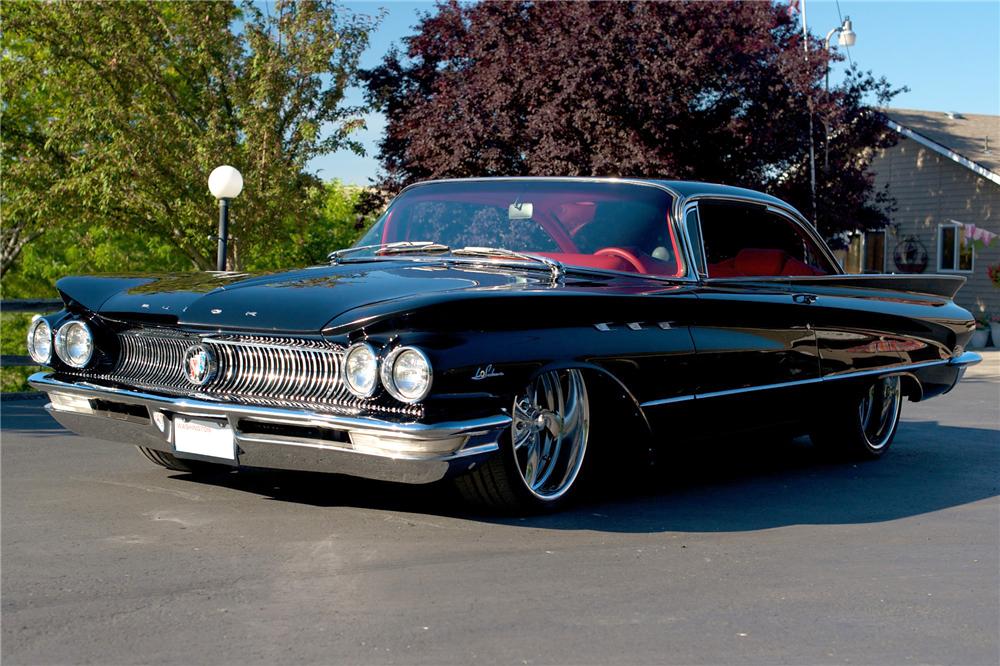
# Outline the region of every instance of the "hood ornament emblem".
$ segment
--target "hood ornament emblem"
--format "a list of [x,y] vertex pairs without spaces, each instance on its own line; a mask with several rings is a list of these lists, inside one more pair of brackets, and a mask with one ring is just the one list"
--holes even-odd
[[215,375],[217,368],[217,363],[211,351],[203,345],[195,345],[188,348],[184,354],[183,371],[186,378],[192,385],[201,386],[209,382]]
[[211,314],[215,315],[223,313],[222,312],[222,310],[217,308],[211,309]]

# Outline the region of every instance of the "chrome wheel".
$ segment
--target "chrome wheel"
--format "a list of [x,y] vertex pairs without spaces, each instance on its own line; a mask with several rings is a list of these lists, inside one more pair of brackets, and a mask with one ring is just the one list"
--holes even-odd
[[900,414],[902,393],[900,378],[896,376],[882,379],[872,384],[863,396],[858,407],[861,428],[869,446],[877,452],[888,444],[892,437]]
[[515,400],[512,423],[512,440],[515,465],[527,490],[538,499],[545,501],[555,501],[570,489],[578,476],[585,457],[589,430],[589,407],[586,386],[579,370],[560,370],[542,374]]

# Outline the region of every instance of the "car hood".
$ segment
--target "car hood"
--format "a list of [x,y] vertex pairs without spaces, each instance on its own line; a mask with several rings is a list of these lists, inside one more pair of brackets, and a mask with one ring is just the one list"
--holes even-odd
[[107,317],[208,327],[299,332],[318,332],[329,322],[353,309],[389,301],[399,301],[436,292],[512,289],[548,284],[548,273],[529,269],[469,266],[447,262],[393,260],[323,266],[272,274],[205,273],[134,276],[128,275],[72,277],[61,279],[56,286],[66,299]]

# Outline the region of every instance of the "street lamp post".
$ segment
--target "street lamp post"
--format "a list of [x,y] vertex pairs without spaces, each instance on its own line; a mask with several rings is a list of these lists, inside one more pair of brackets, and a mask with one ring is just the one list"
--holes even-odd
[[242,176],[238,170],[231,166],[225,165],[216,168],[211,173],[208,180],[209,189],[219,203],[219,231],[218,240],[217,271],[226,271],[229,212],[229,200],[239,195],[243,187],[243,181]]
[[[844,47],[850,47],[855,45],[857,36],[853,29],[852,21],[849,16],[845,17],[841,26],[831,29],[826,36],[824,44],[828,56],[830,52],[831,40],[834,34],[838,34],[838,45]],[[825,149],[824,170],[828,172],[829,168],[829,124],[824,120],[825,134]],[[828,97],[829,95],[830,63],[828,57],[827,62],[825,78],[825,90]]]

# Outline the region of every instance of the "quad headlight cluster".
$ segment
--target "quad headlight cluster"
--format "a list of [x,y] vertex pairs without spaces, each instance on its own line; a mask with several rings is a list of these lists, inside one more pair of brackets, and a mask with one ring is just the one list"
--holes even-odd
[[27,345],[30,357],[41,365],[48,365],[52,359],[53,349],[60,360],[74,368],[82,368],[87,366],[93,357],[94,349],[93,335],[85,322],[77,320],[71,320],[65,323],[54,332],[46,319],[39,317],[33,320],[28,330]]
[[410,403],[418,402],[427,396],[430,390],[432,381],[432,368],[429,360],[423,352],[413,347],[399,347],[390,352],[380,363],[378,356],[374,349],[367,343],[357,343],[348,349],[344,358],[344,380],[349,391],[359,397],[369,397],[374,393],[380,381],[390,395],[403,402]]

